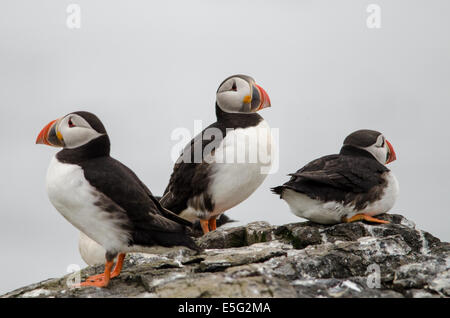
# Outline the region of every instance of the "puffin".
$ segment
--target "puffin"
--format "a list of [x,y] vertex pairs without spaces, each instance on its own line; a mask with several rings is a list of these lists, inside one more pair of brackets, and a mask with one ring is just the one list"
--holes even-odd
[[[77,111],[50,122],[43,128],[36,139],[36,143],[62,148],[51,160],[46,177],[46,188],[50,201],[59,213],[89,238],[105,248],[105,268],[103,274],[92,276],[79,285],[84,286],[106,287],[111,279],[120,274],[126,253],[133,252],[144,252],[152,247],[159,246],[165,247],[184,246],[196,251],[201,251],[189,234],[191,223],[164,208],[132,170],[110,156],[110,141],[103,124],[96,115],[85,111]],[[117,259],[116,266],[112,269],[116,255]]]
[[217,121],[206,128],[187,144],[176,161],[167,186],[160,201],[161,205],[183,218],[193,222],[199,221],[204,234],[216,229],[217,225],[216,219],[225,212],[245,200],[260,186],[267,176],[263,168],[270,168],[272,160],[270,154],[264,158],[259,157],[255,159],[255,152],[260,150],[270,153],[272,144],[272,138],[269,125],[257,112],[271,106],[270,98],[265,90],[257,84],[252,77],[245,75],[234,75],[225,79],[219,86],[216,92],[216,98],[215,109]]
[[373,216],[388,212],[393,206],[398,196],[399,186],[396,178],[386,165],[396,160],[396,154],[392,145],[381,132],[373,130],[364,129],[353,132],[346,137],[339,154],[328,155],[312,161],[294,173],[290,174],[290,180],[282,185],[271,189],[276,194],[287,203],[291,211],[295,215],[320,224],[332,224],[350,222],[361,220],[376,223],[390,223],[387,221],[378,219]]

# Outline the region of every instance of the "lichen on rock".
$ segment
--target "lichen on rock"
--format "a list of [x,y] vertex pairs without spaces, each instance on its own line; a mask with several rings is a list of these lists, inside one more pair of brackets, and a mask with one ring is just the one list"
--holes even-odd
[[[219,228],[196,240],[204,250],[200,255],[181,246],[159,255],[132,254],[127,256],[121,276],[113,279],[107,288],[69,288],[67,282],[73,281],[73,274],[60,278],[51,279],[15,290],[1,297],[450,297],[450,243],[443,242],[426,232],[416,229],[414,223],[399,215],[387,214],[380,217],[392,223],[380,225],[367,224],[360,222],[327,226],[307,222],[273,226],[265,222],[254,222],[244,226]],[[103,265],[84,268],[79,274],[80,279],[102,271]]]

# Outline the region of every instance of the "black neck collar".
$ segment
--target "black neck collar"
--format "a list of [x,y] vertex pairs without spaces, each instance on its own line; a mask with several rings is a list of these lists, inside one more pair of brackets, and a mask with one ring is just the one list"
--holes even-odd
[[228,128],[244,128],[252,126],[256,126],[259,122],[263,120],[263,119],[259,114],[255,113],[230,113],[223,111],[216,102],[216,113],[217,121],[224,124]]
[[57,153],[56,157],[60,161],[66,163],[77,164],[87,160],[99,157],[109,156],[110,152],[110,143],[109,138],[106,134],[92,140],[86,144],[76,148],[70,149],[64,149]]

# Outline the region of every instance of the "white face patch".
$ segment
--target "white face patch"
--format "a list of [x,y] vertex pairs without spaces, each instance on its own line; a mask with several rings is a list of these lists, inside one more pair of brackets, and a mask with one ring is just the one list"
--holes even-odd
[[69,149],[76,148],[83,145],[96,138],[102,135],[92,128],[88,122],[82,117],[76,114],[69,114],[62,119],[58,124],[57,130],[62,136],[64,143],[64,147]]
[[220,86],[218,91],[216,95],[216,100],[219,107],[225,112],[234,113],[251,112],[250,102],[248,105],[248,110],[246,112],[244,99],[248,98],[251,103],[252,91],[250,84],[245,80],[239,77],[232,77],[226,81]]
[[382,134],[380,134],[377,139],[376,143],[368,147],[362,148],[372,154],[381,164],[385,165],[387,160],[387,155],[389,150],[385,138]]

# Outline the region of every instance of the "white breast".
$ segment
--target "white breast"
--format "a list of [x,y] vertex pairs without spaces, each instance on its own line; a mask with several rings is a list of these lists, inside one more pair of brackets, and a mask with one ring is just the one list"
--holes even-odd
[[106,212],[96,205],[99,199],[99,194],[97,190],[88,183],[80,166],[72,164],[61,163],[53,156],[47,173],[46,184],[49,198],[54,207],[72,224],[92,239],[101,245],[107,250],[113,252],[119,252],[127,247],[129,235],[120,225],[123,220],[115,217],[115,212]]
[[[273,143],[270,128],[267,123],[263,120],[257,126],[232,130],[228,131],[224,139],[215,149],[214,153],[204,160],[211,164],[211,175],[212,181],[209,187],[208,196],[210,196],[214,204],[214,211],[210,214],[206,211],[199,210],[194,206],[188,204],[188,208],[181,212],[180,216],[192,221],[196,219],[208,219],[212,216],[217,216],[240,203],[249,197],[262,183],[266,177],[270,169],[272,162],[271,152]],[[203,194],[192,199],[191,202],[203,201]]]
[[216,150],[214,155],[215,159],[212,169],[212,181],[209,192],[215,205],[214,215],[220,214],[247,199],[262,183],[266,177],[272,161],[271,155],[272,139],[270,128],[266,122],[262,121],[256,127],[241,128],[228,132],[221,144]]
[[[96,242],[80,231],[79,244],[79,251],[82,258],[89,266],[92,266],[102,264],[105,262],[105,255],[106,251],[104,247],[100,245]],[[146,246],[133,245],[128,248],[120,252],[128,252],[129,254],[133,254],[138,253],[142,256],[147,257],[151,257],[155,255],[171,252],[170,248],[167,248],[159,246],[146,247]]]
[[371,216],[388,212],[394,205],[399,194],[399,186],[398,181],[393,173],[391,171],[386,174],[387,185],[380,200],[374,202],[368,205],[364,210],[358,213],[365,213],[371,215]]
[[97,265],[105,263],[105,255],[106,251],[103,247],[93,240],[88,237],[87,235],[80,231],[79,244],[79,251],[82,258],[89,266]]
[[313,199],[306,195],[295,191],[291,189],[283,189],[282,199],[286,201],[289,206],[291,211],[293,214],[320,224],[331,224],[340,223],[342,216],[346,214],[345,208],[343,205],[337,202],[329,202],[325,203],[321,201]]

